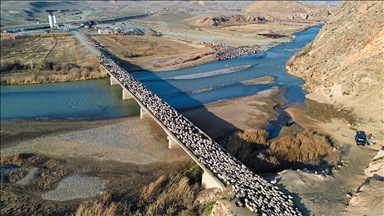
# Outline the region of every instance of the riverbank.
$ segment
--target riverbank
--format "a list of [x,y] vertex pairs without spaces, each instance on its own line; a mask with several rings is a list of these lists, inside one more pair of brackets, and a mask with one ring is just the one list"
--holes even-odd
[[[97,176],[101,180],[109,181],[101,191],[109,191],[115,195],[134,196],[145,186],[162,174],[179,172],[194,163],[181,149],[168,149],[166,135],[162,129],[149,117],[142,120],[136,117],[89,121],[57,120],[27,120],[1,121],[1,141],[1,160],[9,156],[22,154],[39,155],[63,162],[57,168],[65,173],[61,176],[49,175],[57,179],[46,187],[51,188],[62,179],[75,174]],[[323,107],[314,101],[315,105],[302,108],[294,107],[287,110],[295,121],[307,128],[329,134],[335,146],[343,152],[340,164],[335,166],[332,173],[312,172],[287,170],[272,176],[264,176],[271,181],[276,181],[278,186],[294,197],[301,207],[312,213],[330,213],[345,211],[345,205],[350,199],[346,194],[353,193],[366,179],[360,175],[381,146],[382,134],[376,134],[377,144],[373,146],[359,147],[354,144],[354,140],[345,138],[342,134],[353,136],[353,129],[344,121],[317,114],[318,108],[313,113],[313,107]],[[264,127],[270,118],[274,117],[277,113],[272,109],[276,104],[272,97],[279,93],[278,89],[273,88],[250,96],[240,97],[218,102],[195,109],[180,111],[184,115],[214,139],[219,139],[238,130],[246,130]],[[37,210],[43,212],[55,212],[56,208],[74,211],[80,203],[71,200],[60,202],[61,204],[35,197],[34,189],[27,187],[28,194],[24,190],[18,193],[13,184],[1,185],[8,203],[2,211],[12,212],[11,208],[17,208],[20,199],[24,201],[24,206],[37,205],[42,201],[46,204]],[[326,194],[322,193],[330,184],[333,188]],[[375,129],[364,124],[364,130],[369,131]],[[29,169],[38,166],[32,162]],[[309,189],[315,193],[306,194]],[[331,111],[325,106],[326,113]],[[318,202],[327,204],[327,208]],[[44,193],[50,190],[44,189]],[[229,203],[223,205],[229,207]]]
[[[280,37],[274,37],[256,36],[265,31],[256,27],[257,31],[238,26],[224,27],[230,28],[231,34],[229,35],[215,29],[207,28],[198,30],[184,29],[184,26],[177,30],[165,29],[161,37],[114,34],[106,35],[100,35],[88,34],[89,46],[84,46],[86,36],[80,42],[72,35],[57,33],[18,36],[8,35],[2,35],[1,42],[6,48],[2,54],[1,85],[34,84],[97,79],[106,77],[106,73],[97,67],[95,62],[96,56],[91,52],[95,47],[88,47],[93,43],[108,50],[122,60],[128,71],[138,71],[142,70],[161,71],[175,70],[202,65],[213,62],[266,51],[274,46],[291,41],[295,38],[291,35],[320,24],[316,22],[300,23],[302,22],[288,24],[284,21],[275,21],[259,24],[272,31],[282,32],[286,30],[290,33]],[[255,37],[249,37],[248,31],[252,32]],[[221,39],[218,41],[211,41],[212,37]],[[30,47],[32,48],[21,51],[22,47]],[[194,36],[186,38],[187,33]],[[146,26],[146,22],[140,24]],[[14,54],[20,51],[20,55]],[[238,40],[233,40],[234,36]],[[31,47],[31,43],[36,44]],[[72,47],[68,48],[69,43]]]
[[[381,131],[381,128],[371,123],[361,123],[351,124],[351,119],[345,118],[346,114],[341,110],[336,108],[330,109],[330,105],[318,103],[314,101],[307,100],[307,107],[295,106],[287,109],[293,120],[306,128],[327,134],[336,148],[341,151],[341,156],[339,164],[336,164],[330,173],[319,170],[315,172],[306,170],[287,170],[279,173],[271,179],[275,181],[282,186],[288,191],[294,192],[300,201],[308,210],[308,214],[325,214],[329,215],[336,214],[353,214],[357,212],[362,212],[374,215],[379,215],[383,214],[383,200],[382,191],[378,190],[374,191],[373,188],[381,188],[384,186],[382,180],[383,168],[371,168],[372,162],[376,161],[376,165],[384,163],[383,158],[374,160],[375,156],[382,154],[384,136]],[[357,146],[354,137],[357,130],[362,130],[369,134],[375,135],[370,141],[376,143],[375,145]],[[371,190],[370,194],[364,193]]]
[[[71,176],[76,179],[81,180],[80,176],[93,176],[101,180],[108,180],[104,187],[101,187],[97,193],[109,191],[116,196],[128,197],[137,195],[143,187],[161,175],[181,172],[191,166],[192,161],[182,149],[167,149],[166,133],[150,117],[141,120],[136,116],[134,117],[93,121],[48,119],[42,120],[14,120],[1,122],[1,145],[1,161],[14,161],[10,163],[22,167],[23,173],[34,168],[39,170],[32,179],[39,179],[44,169],[39,161],[60,161],[49,165],[51,172],[47,174],[45,186],[38,191],[32,187],[27,185],[23,191],[16,190],[18,184],[14,183],[2,184],[3,198],[2,214],[10,214],[16,209],[24,209],[25,213],[30,212],[29,206],[35,206],[42,202],[45,204],[36,208],[36,212],[54,213],[58,211],[74,211],[80,203],[72,200],[57,202],[43,199],[38,196],[56,188],[58,183]],[[253,96],[243,97],[208,105],[207,109],[201,108],[190,110],[186,113],[192,122],[196,122],[199,126],[203,123],[202,119],[208,115],[212,117],[203,129],[212,128],[216,130],[206,130],[211,135],[222,135],[240,127],[235,121],[223,124],[222,116],[233,117],[233,120],[241,119],[238,123],[245,124],[248,119],[248,111],[261,112],[270,108],[257,122],[265,122],[272,116],[268,114],[274,103],[268,98],[277,91],[272,89]],[[244,112],[237,112],[238,116],[233,116],[238,102],[247,103],[257,99],[259,101],[266,101],[264,108],[259,109],[251,104],[244,108]],[[28,166],[22,165],[21,161],[27,158],[31,158]],[[23,205],[28,208],[20,208],[18,200],[23,200]],[[67,194],[66,197],[72,197],[76,195]],[[233,110],[228,113],[224,110]],[[216,131],[221,127],[222,131]],[[236,125],[231,127],[232,122]],[[88,200],[93,198],[84,198]]]

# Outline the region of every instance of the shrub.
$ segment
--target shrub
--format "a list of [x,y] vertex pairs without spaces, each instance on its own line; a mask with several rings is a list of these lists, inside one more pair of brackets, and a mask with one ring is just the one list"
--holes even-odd
[[40,63],[39,68],[42,70],[51,70],[53,67],[54,63],[50,62],[46,60],[44,60]]
[[1,67],[0,71],[3,72],[18,71],[23,69],[24,67],[25,66],[21,64],[19,60],[14,60],[13,64],[12,62],[3,62],[1,63]]
[[135,53],[131,51],[124,51],[123,54],[124,58],[131,58],[140,57],[141,55],[137,53]]
[[61,71],[62,69],[62,68],[61,64],[56,64],[53,66],[53,70],[57,71]]
[[288,135],[277,139],[271,142],[270,147],[268,150],[268,154],[276,157],[279,161],[294,162],[304,162],[304,163],[321,158],[325,157],[331,150],[331,146],[325,136],[317,134],[312,131],[306,130],[298,134],[292,136]]
[[268,134],[265,130],[248,130],[244,132],[238,132],[232,135],[229,139],[226,146],[227,151],[244,163],[248,156],[255,150],[264,148],[267,146],[267,142]]
[[209,215],[210,215],[213,209],[215,204],[216,204],[216,201],[212,201],[208,203],[206,209],[206,214]]
[[298,54],[297,52],[296,58],[298,58],[307,54],[311,51],[312,47],[312,42],[311,42],[307,44],[306,44]]
[[189,181],[189,184],[192,185],[197,183],[201,183],[202,177],[203,172],[204,172],[200,167],[200,166],[196,164],[193,167],[186,171],[185,176],[188,177]]

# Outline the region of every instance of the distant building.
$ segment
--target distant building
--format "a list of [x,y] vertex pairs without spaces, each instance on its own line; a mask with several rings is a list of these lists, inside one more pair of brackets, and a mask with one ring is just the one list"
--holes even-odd
[[98,34],[108,34],[113,32],[113,30],[111,28],[107,27],[105,28],[99,28],[98,30]]

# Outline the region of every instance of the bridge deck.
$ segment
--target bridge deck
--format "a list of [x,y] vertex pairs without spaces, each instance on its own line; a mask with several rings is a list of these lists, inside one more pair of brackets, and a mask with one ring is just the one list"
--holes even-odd
[[233,190],[232,194],[234,198],[238,198],[237,204],[240,206],[245,206],[254,212],[265,213],[269,215],[301,215],[300,211],[295,207],[292,197],[284,195],[279,189],[251,171],[243,164],[229,153],[186,118],[169,105],[132,76],[107,56],[101,55],[100,60],[101,64],[111,76],[119,82],[119,83],[139,104],[166,132],[172,139],[176,140],[192,159],[206,172],[213,176],[219,185],[226,186],[232,185]]

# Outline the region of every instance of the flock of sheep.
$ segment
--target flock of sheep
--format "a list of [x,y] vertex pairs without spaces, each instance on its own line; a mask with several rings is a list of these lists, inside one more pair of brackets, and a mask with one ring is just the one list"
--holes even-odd
[[269,215],[302,215],[295,205],[292,197],[281,192],[278,187],[271,184],[251,171],[243,164],[214,141],[188,120],[132,76],[111,59],[104,55],[100,55],[100,61],[101,63],[115,79],[116,79],[140,101],[180,142],[183,145],[192,153],[205,168],[226,186],[233,186],[232,198],[237,200],[236,205],[240,207],[246,207],[253,212],[257,212]]
[[255,45],[250,46],[245,45],[236,47],[230,46],[223,44],[215,45],[210,43],[206,43],[204,42],[205,45],[210,47],[214,49],[216,51],[215,58],[219,60],[219,61],[229,59],[236,58],[245,55],[250,55],[259,52],[259,47]]

